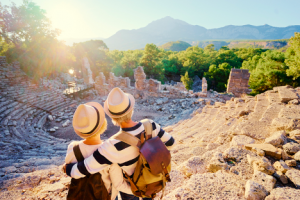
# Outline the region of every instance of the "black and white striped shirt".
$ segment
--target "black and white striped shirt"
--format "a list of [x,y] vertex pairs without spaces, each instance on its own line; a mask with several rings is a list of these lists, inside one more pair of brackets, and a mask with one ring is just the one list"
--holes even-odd
[[[139,156],[139,152],[136,148],[116,139],[108,139],[90,156],[83,161],[73,164],[68,164],[66,170],[68,175],[76,179],[84,177],[87,175],[96,173],[102,170],[108,165],[114,163],[118,163],[121,168],[129,175],[132,175],[136,167]],[[159,125],[151,120],[153,130],[152,137],[158,136],[165,144],[168,149],[174,145],[175,141],[173,137],[162,129]],[[135,136],[140,139],[141,134],[145,129],[141,122],[133,127],[129,128],[122,128],[122,130],[127,132]]]

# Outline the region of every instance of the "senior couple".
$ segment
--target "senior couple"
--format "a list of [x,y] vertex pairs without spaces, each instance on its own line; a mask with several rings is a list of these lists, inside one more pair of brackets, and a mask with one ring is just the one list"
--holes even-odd
[[[119,126],[121,130],[126,132],[140,139],[141,134],[146,130],[142,123],[133,121],[132,118],[135,102],[134,97],[130,94],[123,92],[120,88],[116,87],[109,94],[104,104],[104,109],[99,103],[93,102],[79,105],[74,114],[73,121],[73,127],[76,134],[84,140],[73,142],[68,146],[67,154],[65,160],[65,169],[67,174],[73,178],[71,182],[70,188],[67,199],[80,199],[85,195],[81,196],[83,191],[93,191],[94,194],[85,197],[85,199],[110,199],[115,200],[119,191],[122,200],[137,200],[140,199],[132,194],[130,185],[123,175],[125,172],[130,176],[134,173],[139,157],[139,153],[138,149],[128,144],[116,139],[111,138],[105,141],[101,141],[100,136],[107,129],[107,122],[105,118],[105,113],[111,118],[114,125]],[[174,138],[162,129],[159,124],[152,121],[152,137],[158,136],[168,149],[173,146],[175,142]],[[98,175],[92,183],[81,185],[75,182],[78,179]],[[109,197],[100,196],[103,190],[109,192]],[[74,152],[79,148],[80,156]],[[103,185],[99,184],[100,180]]]

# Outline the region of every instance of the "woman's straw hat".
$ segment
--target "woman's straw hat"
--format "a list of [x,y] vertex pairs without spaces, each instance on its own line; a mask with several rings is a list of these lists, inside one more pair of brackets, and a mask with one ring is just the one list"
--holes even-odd
[[88,103],[79,105],[76,110],[74,114],[73,121],[73,126],[75,133],[81,137],[82,138],[87,138],[92,136],[99,131],[103,124],[105,119],[105,114],[103,108],[99,103],[95,102],[90,102]]
[[104,110],[107,115],[112,118],[119,118],[126,115],[127,114],[131,111],[133,110],[135,104],[135,100],[133,96],[131,94],[125,93],[119,88],[117,87],[112,89],[107,98],[107,99],[104,104]]

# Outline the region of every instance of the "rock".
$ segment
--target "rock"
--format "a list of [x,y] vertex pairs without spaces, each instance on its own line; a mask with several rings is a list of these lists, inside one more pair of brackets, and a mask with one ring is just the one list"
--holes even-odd
[[174,116],[173,114],[169,116],[168,119],[171,120],[169,119],[174,119],[175,118],[175,114]]
[[48,119],[51,121],[53,121],[54,120],[52,115],[48,115]]
[[253,175],[252,180],[260,184],[265,187],[265,189],[269,192],[274,188],[276,181],[276,179],[272,176],[266,174],[259,171],[255,171]]
[[260,171],[269,175],[272,175],[275,171],[274,167],[273,167],[268,159],[264,157],[258,157],[250,156],[248,153],[247,157],[247,161],[248,159],[249,164],[253,166],[254,171]]
[[247,144],[251,144],[255,143],[255,140],[247,136],[242,135],[238,135],[233,137],[231,142],[230,145],[231,147],[235,146],[242,147]]
[[300,131],[298,128],[297,130],[291,131],[289,134],[289,136],[293,139],[300,140]]
[[55,132],[57,130],[54,128],[49,129],[50,132]]
[[288,143],[284,145],[283,146],[284,151],[285,151],[289,154],[291,155],[296,154],[299,150],[300,152],[300,144],[296,143]]
[[296,160],[285,160],[285,163],[290,167],[296,166],[297,164]]
[[286,137],[285,131],[284,130],[282,131],[278,131],[274,133],[270,137],[266,138],[264,143],[274,145],[272,146],[280,147],[280,146],[285,144],[287,140]]
[[189,177],[194,174],[199,173],[203,173],[205,170],[204,160],[200,157],[199,156],[195,156],[190,158],[179,166],[179,170],[185,175],[188,177]]
[[281,153],[282,157],[282,160],[287,160],[291,159],[291,158],[283,149]]
[[294,90],[287,88],[279,88],[278,90],[279,96],[281,100],[281,102],[286,103],[294,99],[298,99],[298,97],[296,93],[295,94]]
[[265,152],[262,150],[258,148],[254,147],[253,149],[252,147],[252,151],[253,151],[259,156],[265,156]]
[[286,173],[286,175],[291,181],[292,182],[295,184],[296,188],[300,189],[300,171],[295,169],[290,169],[292,170],[288,170]]
[[286,171],[290,170],[290,169],[286,163],[282,160],[278,161],[276,161],[273,165],[274,167],[277,171],[281,171],[282,173],[286,173]]
[[66,127],[69,126],[70,122],[71,124],[70,120],[66,120],[62,125],[62,127]]
[[17,168],[14,166],[9,166],[11,167],[6,167],[2,168],[2,171],[8,174],[13,173],[17,171]]
[[300,195],[300,190],[288,187],[279,187],[272,190],[269,196],[267,196],[265,200],[298,200]]
[[228,164],[227,164],[223,158],[222,153],[216,152],[218,153],[215,153],[213,157],[210,161],[207,167],[207,170],[210,172],[214,173],[218,171],[219,170],[228,170],[229,168]]
[[268,191],[263,187],[265,186],[259,185],[261,184],[255,182],[251,180],[248,180],[245,186],[245,198],[248,200],[262,200],[268,195]]
[[298,152],[294,155],[294,159],[298,161],[300,161],[300,151]]
[[286,176],[280,171],[277,171],[272,175],[283,183],[283,184],[287,184],[288,182],[288,180]]
[[60,128],[56,126],[52,128],[54,128],[54,129],[58,130]]
[[266,153],[265,154],[273,157],[277,159],[281,159],[281,150],[280,152],[277,148],[270,144],[249,144],[244,146],[246,147],[244,148],[251,150],[253,148],[257,148],[262,150]]
[[293,105],[298,105],[299,103],[298,99],[295,99],[290,101],[289,100],[288,104]]

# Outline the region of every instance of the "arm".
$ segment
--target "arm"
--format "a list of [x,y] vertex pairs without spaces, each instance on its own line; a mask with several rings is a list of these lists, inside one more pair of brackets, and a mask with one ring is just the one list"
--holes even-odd
[[94,174],[100,171],[106,167],[108,165],[112,164],[112,162],[108,159],[106,158],[110,156],[110,155],[104,151],[104,153],[102,147],[101,145],[91,156],[88,157],[83,161],[76,163],[67,164],[66,167],[66,171],[67,175],[72,177],[76,179],[85,177],[85,176],[90,174]]
[[174,146],[175,142],[174,138],[168,133],[163,130],[160,126],[160,125],[152,121],[152,125],[153,131],[152,135],[153,137],[158,136],[162,141],[163,142],[164,142],[166,146],[169,150]]
[[130,184],[123,178],[123,174],[122,170],[119,166],[118,164],[112,164],[109,171],[110,177],[113,187],[117,190],[128,194],[132,194],[132,192]]

